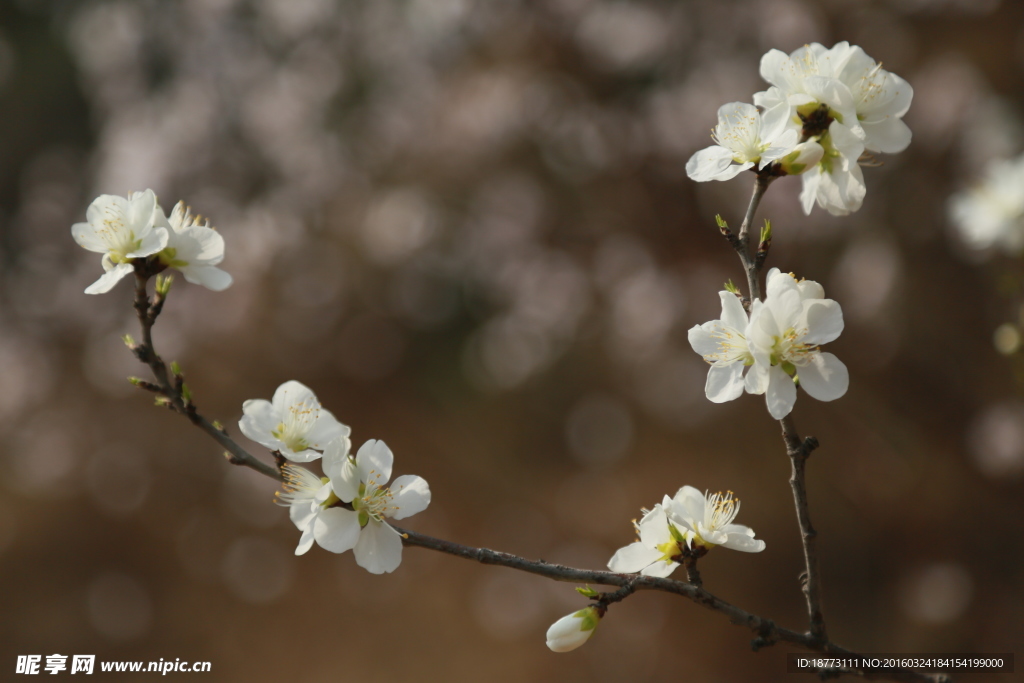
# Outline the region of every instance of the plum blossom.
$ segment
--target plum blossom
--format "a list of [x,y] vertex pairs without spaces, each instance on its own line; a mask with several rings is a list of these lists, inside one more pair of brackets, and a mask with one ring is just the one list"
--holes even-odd
[[144,258],[161,251],[167,245],[169,237],[167,229],[155,225],[156,197],[152,190],[148,189],[142,192],[131,192],[127,198],[113,195],[102,195],[96,198],[87,209],[87,222],[74,224],[71,229],[73,237],[78,244],[87,250],[103,254],[101,263],[105,272],[100,278],[86,289],[84,293],[95,294],[108,292],[121,278],[134,271],[133,259]]
[[339,438],[346,442],[351,431],[349,427],[339,422],[330,412],[323,408],[313,392],[306,386],[296,381],[288,381],[279,386],[271,401],[260,399],[247,400],[243,405],[243,416],[239,422],[239,428],[245,436],[271,450],[278,451],[285,457],[295,462],[309,462],[321,457],[321,453],[328,443]]
[[601,611],[598,607],[592,605],[564,617],[563,617],[550,626],[546,634],[547,645],[552,651],[560,653],[573,650],[584,644],[593,634],[602,616]]
[[820,345],[835,340],[843,330],[844,324],[841,308],[837,302],[824,298],[824,290],[817,282],[797,279],[774,268],[768,272],[765,302],[754,302],[746,335],[749,350],[755,359],[744,380],[747,393],[765,394],[768,409],[773,418],[782,419],[790,413],[796,400],[796,380],[814,399],[831,401],[845,395],[849,381],[847,367],[832,354],[820,351]]
[[690,537],[687,530],[670,520],[667,510],[673,501],[666,496],[663,503],[655,505],[652,510],[646,511],[640,522],[634,524],[639,540],[617,550],[607,565],[611,571],[625,573],[639,573],[646,576],[667,577],[680,565],[678,559],[690,545]]
[[217,231],[210,227],[208,221],[204,224],[200,224],[198,216],[193,216],[183,202],[178,202],[173,208],[169,217],[164,216],[162,208],[156,211],[156,222],[167,231],[169,237],[167,245],[158,255],[162,264],[180,271],[188,282],[204,286],[214,291],[222,291],[232,284],[231,275],[216,267],[224,258],[225,247],[223,238]]
[[747,342],[746,334],[749,318],[739,298],[729,291],[720,291],[719,295],[722,303],[721,318],[690,328],[688,338],[692,348],[710,364],[705,389],[707,398],[713,402],[720,403],[737,398],[744,390],[743,373],[746,367],[755,363]]
[[294,554],[299,555],[305,554],[315,541],[326,550],[339,553],[352,548],[358,538],[358,528],[345,523],[345,516],[351,512],[335,506],[339,501],[333,490],[327,477],[319,477],[305,468],[285,462],[280,467],[283,482],[281,491],[276,494],[276,503],[289,507],[289,518],[302,533]]
[[731,491],[701,494],[699,490],[691,486],[683,486],[670,501],[667,497],[663,504],[669,512],[669,524],[675,524],[685,534],[693,546],[700,546],[708,549],[719,546],[744,552],[762,552],[766,546],[764,541],[755,539],[755,532],[748,527],[732,523],[740,510],[740,502]]
[[801,200],[804,211],[809,214],[815,202],[834,215],[845,215],[860,208],[867,189],[857,162],[864,151],[894,153],[904,150],[910,143],[912,133],[901,119],[908,111],[914,92],[905,80],[885,70],[861,49],[844,41],[828,49],[815,42],[788,54],[772,49],[761,59],[760,74],[772,87],[754,95],[754,103],[764,109],[764,125],[772,129],[781,125],[800,130],[802,140],[817,140],[825,152],[814,170],[804,173]]
[[1012,160],[998,160],[990,164],[982,182],[974,188],[956,194],[949,200],[948,211],[964,242],[972,248],[980,250],[996,247],[1011,255],[1019,255],[1024,248],[1024,155]]
[[763,125],[761,115],[753,105],[734,101],[718,109],[718,121],[711,138],[717,143],[695,153],[688,162],[686,168],[688,176],[695,181],[728,180],[745,170],[756,166],[760,169],[792,153],[797,145],[799,135],[797,129],[785,127],[785,121],[779,120],[773,128],[767,128]]
[[347,439],[337,439],[329,444],[324,454],[324,469],[330,480],[334,493],[341,502],[351,506],[352,510],[340,508],[331,530],[336,536],[351,540],[351,544],[334,552],[353,549],[357,564],[374,574],[389,573],[395,570],[401,562],[402,546],[401,535],[384,520],[391,519],[400,520],[425,510],[430,503],[431,495],[427,482],[419,476],[406,475],[396,478],[389,488],[386,484],[392,473],[393,453],[382,440],[369,440],[359,450],[354,458],[348,454]]

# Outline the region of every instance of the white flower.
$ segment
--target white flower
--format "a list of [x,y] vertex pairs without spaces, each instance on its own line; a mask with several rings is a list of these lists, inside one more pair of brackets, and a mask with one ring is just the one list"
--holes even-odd
[[911,132],[902,119],[909,108],[914,92],[905,80],[883,69],[859,47],[841,41],[829,50],[817,43],[808,44],[789,55],[775,49],[766,53],[760,63],[761,76],[773,86],[754,95],[754,103],[764,108],[764,125],[771,128],[781,125],[799,129],[803,140],[818,140],[825,152],[818,166],[804,174],[801,198],[804,211],[809,214],[815,202],[834,215],[845,215],[860,208],[866,191],[858,160],[865,151],[894,153],[904,150],[911,141]]
[[760,552],[766,548],[764,541],[755,539],[753,530],[745,526],[732,523],[740,509],[740,502],[731,491],[725,493],[705,494],[690,486],[684,486],[677,493],[674,498],[665,500],[663,504],[669,512],[669,522],[676,524],[686,532],[693,545],[708,548],[719,546],[745,552]]
[[858,135],[864,137],[857,119],[855,100],[849,88],[835,77],[832,53],[817,42],[800,48],[788,56],[779,50],[771,50],[762,57],[760,71],[762,78],[774,87],[754,95],[754,103],[764,108],[765,125],[772,127],[783,125],[802,127],[809,122],[827,128],[826,119],[836,120],[847,126]]
[[859,209],[866,194],[866,186],[858,160],[865,149],[863,141],[847,127],[833,120],[827,131],[817,137],[824,152],[818,163],[802,175],[803,184],[800,199],[805,214],[809,214],[815,202],[831,214],[839,216],[846,215]]
[[983,182],[970,190],[955,194],[949,201],[948,211],[967,246],[981,250],[996,246],[1011,255],[1019,254],[1024,248],[1024,155],[1013,160],[997,160],[988,167]]
[[369,440],[359,450],[354,458],[348,455],[347,448],[341,440],[330,443],[324,455],[324,468],[330,479],[334,492],[343,503],[351,504],[353,510],[342,510],[343,514],[338,520],[337,534],[350,538],[355,535],[352,546],[357,564],[375,574],[394,572],[401,562],[402,543],[400,534],[384,520],[389,519],[401,520],[424,510],[430,504],[431,494],[427,482],[419,476],[405,475],[397,478],[389,488],[385,486],[392,473],[393,454],[383,441]]
[[278,387],[271,402],[260,399],[247,400],[243,405],[243,416],[239,422],[240,429],[244,435],[271,450],[278,451],[287,458],[296,462],[309,462],[321,457],[321,452],[332,439],[340,438],[347,439],[351,431],[349,427],[341,423],[328,411],[322,408],[314,393],[304,385],[296,381],[288,381]]
[[767,275],[767,294],[764,303],[755,301],[747,330],[747,342],[755,361],[746,375],[745,386],[748,393],[765,394],[768,408],[773,418],[781,419],[790,413],[796,400],[796,389],[793,374],[810,396],[823,401],[835,400],[846,393],[849,381],[847,368],[833,354],[820,351],[819,346],[838,338],[844,326],[841,308],[837,302],[824,298],[823,288],[815,281],[799,280],[774,268]]
[[558,653],[571,651],[583,645],[593,634],[601,618],[600,610],[592,605],[560,619],[550,626],[546,634],[547,645],[551,650]]
[[743,370],[754,363],[754,358],[749,349],[745,334],[750,320],[737,295],[723,290],[719,294],[722,305],[721,319],[708,322],[690,329],[687,337],[692,348],[710,364],[705,389],[708,399],[717,404],[737,398],[744,389]]
[[87,210],[87,222],[73,224],[72,236],[78,244],[87,250],[103,254],[102,263],[105,274],[86,289],[84,293],[95,294],[107,292],[122,278],[135,270],[131,259],[147,257],[160,251],[168,244],[168,231],[164,228],[155,226],[156,195],[148,189],[141,193],[133,192],[127,198],[111,195],[101,195],[92,202]]
[[696,152],[689,160],[686,168],[688,176],[695,181],[728,180],[757,164],[759,169],[792,153],[798,144],[798,130],[791,128],[787,129],[783,120],[771,129],[763,125],[761,115],[753,105],[739,102],[734,102],[721,106],[718,111],[718,123],[711,137],[717,144]]
[[356,544],[359,528],[345,523],[351,511],[335,506],[339,501],[332,488],[327,477],[320,478],[305,468],[286,463],[281,466],[283,481],[282,491],[276,493],[277,503],[288,506],[290,519],[302,533],[294,554],[301,555],[307,552],[315,541],[326,550],[333,552],[344,552]]
[[670,521],[664,506],[672,501],[666,496],[663,504],[654,505],[654,509],[646,512],[639,524],[634,523],[639,540],[618,550],[609,561],[608,566],[611,571],[623,573],[639,573],[646,576],[667,577],[680,565],[677,559],[689,545],[689,537],[685,529],[681,529]]
[[201,226],[198,216],[192,216],[183,202],[177,202],[169,217],[165,217],[161,208],[157,212],[157,222],[167,230],[169,237],[167,245],[159,254],[160,261],[165,265],[180,271],[188,282],[204,286],[214,291],[222,291],[232,284],[232,276],[215,266],[224,259],[225,246],[222,236],[207,223]]
[[913,96],[913,89],[904,79],[885,70],[858,46],[852,46],[844,41],[837,44],[829,51],[831,64],[836,78],[846,86],[852,94],[858,122],[864,131],[866,149],[873,152],[896,153],[903,151],[911,143],[912,133],[902,119],[909,109]]

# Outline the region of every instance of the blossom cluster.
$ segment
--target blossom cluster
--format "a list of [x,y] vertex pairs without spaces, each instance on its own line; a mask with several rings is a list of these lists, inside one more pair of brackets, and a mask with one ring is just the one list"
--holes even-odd
[[745,552],[760,552],[766,548],[764,541],[755,539],[753,529],[733,522],[740,509],[740,502],[731,491],[703,494],[693,486],[683,486],[672,499],[666,495],[661,503],[645,513],[640,522],[635,524],[639,540],[618,550],[607,564],[614,572],[637,573],[648,576],[667,577],[676,569],[687,552],[702,552],[718,546]]
[[[278,453],[289,461],[280,465],[284,488],[276,494],[278,502],[289,508],[290,519],[301,533],[295,555],[305,554],[315,543],[327,550],[338,554],[352,549],[358,565],[375,574],[390,573],[401,564],[402,537],[386,520],[400,520],[425,510],[432,497],[427,482],[419,476],[402,475],[388,486],[394,459],[393,453],[383,441],[370,439],[355,454],[351,454],[350,429],[323,408],[311,389],[296,381],[287,381],[277,389],[271,401],[258,399],[245,401],[239,427],[245,436]],[[307,463],[321,458],[325,476],[321,477],[294,462]]]
[[773,418],[782,419],[791,412],[797,396],[796,383],[811,396],[824,402],[841,398],[848,390],[849,378],[846,366],[831,353],[821,351],[820,345],[836,340],[845,326],[839,303],[824,297],[824,290],[816,281],[802,280],[773,268],[768,273],[765,299],[752,302],[749,314],[735,294],[725,290],[719,293],[722,305],[721,318],[690,328],[688,338],[691,346],[710,365],[705,388],[707,399],[719,403],[735,399],[745,391],[752,394],[765,394],[768,409]]
[[78,244],[87,250],[103,254],[101,263],[105,273],[84,291],[89,294],[107,293],[123,277],[135,271],[136,264],[149,262],[158,270],[173,268],[179,270],[187,281],[219,292],[232,284],[231,275],[216,267],[224,258],[224,239],[208,222],[202,223],[181,201],[176,204],[169,215],[161,208],[153,191],[148,189],[142,192],[130,192],[127,198],[113,195],[101,195],[92,202],[86,212],[87,221],[72,225],[72,236]]
[[[638,540],[618,550],[607,564],[613,572],[632,573],[661,578],[667,577],[688,557],[695,559],[717,546],[753,553],[764,551],[766,546],[750,528],[733,522],[740,510],[740,502],[732,491],[703,494],[693,486],[682,486],[674,497],[664,496],[662,502],[647,510],[639,523],[634,522]],[[553,652],[567,652],[579,647],[589,640],[604,614],[607,605],[600,602],[558,619],[546,632],[547,645]],[[600,594],[590,589],[577,588],[581,593],[597,600]]]
[[695,181],[729,180],[745,169],[769,170],[772,175],[802,175],[803,186],[800,198],[804,212],[809,214],[815,203],[833,215],[845,215],[859,209],[867,191],[858,161],[865,152],[898,153],[909,145],[912,133],[902,120],[912,102],[913,90],[905,80],[881,67],[859,47],[843,41],[828,49],[815,42],[788,54],[773,49],[761,58],[760,75],[771,87],[753,95],[754,105],[734,101],[721,107],[712,137],[716,144],[694,154],[687,164],[687,174]]

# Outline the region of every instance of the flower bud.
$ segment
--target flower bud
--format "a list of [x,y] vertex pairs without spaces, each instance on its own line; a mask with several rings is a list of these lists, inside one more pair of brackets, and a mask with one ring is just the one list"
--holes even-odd
[[566,616],[551,625],[546,634],[547,645],[553,652],[567,652],[577,648],[586,642],[591,636],[601,617],[597,607],[590,606]]
[[797,145],[792,152],[777,162],[786,175],[799,175],[818,164],[824,155],[824,149],[818,142],[810,140]]

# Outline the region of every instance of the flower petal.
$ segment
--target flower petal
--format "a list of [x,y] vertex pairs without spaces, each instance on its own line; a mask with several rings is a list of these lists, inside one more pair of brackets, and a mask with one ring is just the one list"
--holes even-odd
[[121,263],[106,272],[96,281],[83,291],[87,294],[99,294],[108,292],[119,280],[133,272],[135,267],[130,263]]
[[718,180],[723,181],[731,179],[744,170],[753,166],[753,162],[747,162],[743,164],[734,164],[732,151],[718,145],[714,145],[701,150],[692,155],[686,166],[687,175],[693,180],[699,182],[704,182],[712,180]]
[[232,275],[214,266],[201,265],[183,267],[179,269],[182,273],[187,281],[191,283],[206,287],[212,291],[223,291],[233,283]]
[[349,437],[352,428],[339,422],[331,412],[321,407],[318,418],[306,433],[306,440],[312,448],[322,449],[331,441],[339,437]]
[[749,317],[739,297],[732,293],[727,291],[720,291],[719,294],[722,306],[721,321],[725,325],[736,330],[744,330],[749,322]]
[[649,565],[640,572],[641,575],[662,578],[668,577],[679,565],[677,562],[659,560]]
[[280,424],[280,416],[274,409],[270,402],[263,399],[251,399],[244,402],[243,407],[243,415],[239,422],[239,428],[246,437],[272,450],[276,450],[284,445],[270,433]]
[[397,510],[392,514],[386,515],[394,519],[400,520],[411,516],[426,509],[431,501],[431,493],[428,483],[421,477],[413,475],[404,475],[395,479],[390,488],[393,495],[392,504]]
[[672,513],[671,517],[673,521],[683,523],[692,530],[697,531],[689,525],[700,522],[705,517],[706,496],[694,487],[688,485],[680,488],[673,498]]
[[390,479],[394,457],[389,447],[382,440],[370,439],[362,445],[356,455],[356,463],[361,481],[368,482],[372,479],[377,479],[378,485],[382,485]]
[[769,412],[774,419],[779,420],[785,417],[791,412],[796,400],[796,388],[790,376],[779,366],[773,366],[769,371],[769,380],[766,394],[766,401]]
[[275,392],[272,400],[272,404],[274,408],[280,416],[285,415],[290,408],[306,404],[319,406],[319,402],[316,397],[313,391],[303,384],[297,381],[291,380],[280,385]]
[[844,322],[841,307],[836,301],[829,299],[815,299],[804,302],[803,321],[802,327],[809,331],[799,340],[804,343],[813,345],[824,344],[835,340],[840,335],[844,328]]
[[314,525],[310,523],[303,528],[301,536],[295,551],[295,555],[303,555],[311,548],[315,540],[314,533]]
[[714,403],[721,403],[736,399],[743,393],[744,386],[743,371],[745,366],[740,361],[727,364],[714,364],[709,369],[705,390],[707,398]]
[[847,392],[849,384],[849,376],[847,368],[837,357],[830,353],[822,352],[813,355],[810,363],[798,368],[798,376],[801,385],[811,397],[821,401],[830,401],[840,398]]
[[358,512],[337,507],[322,510],[312,525],[316,541],[323,549],[336,553],[342,553],[355,547],[361,535]]
[[355,558],[358,565],[370,572],[376,574],[389,573],[393,571],[400,565],[402,549],[401,535],[388,524],[371,520],[359,534],[359,539],[354,549]]
[[744,552],[760,552],[764,550],[766,546],[765,542],[761,540],[755,539],[748,535],[741,533],[730,533],[727,540],[720,545],[723,547]]
[[649,547],[641,542],[635,542],[616,551],[608,563],[609,569],[614,572],[623,573],[637,573],[661,559],[662,553],[653,547]]

